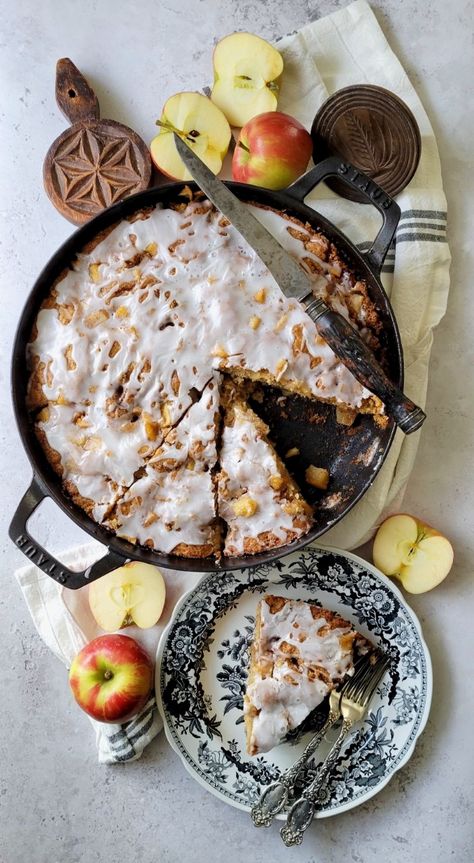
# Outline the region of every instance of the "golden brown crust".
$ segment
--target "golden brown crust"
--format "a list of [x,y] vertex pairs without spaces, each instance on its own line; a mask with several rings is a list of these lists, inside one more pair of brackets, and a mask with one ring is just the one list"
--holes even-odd
[[63,487],[72,499],[75,504],[81,508],[92,518],[93,518],[95,503],[92,499],[87,498],[81,495],[73,482],[69,480],[63,481]]
[[[220,370],[227,373],[237,382],[242,384],[247,381],[257,382],[276,387],[285,392],[292,394],[297,394],[305,397],[311,400],[339,406],[337,399],[333,397],[315,396],[308,387],[301,382],[300,383],[287,379],[283,376],[278,379],[267,370],[261,370],[258,372],[238,366],[228,366],[224,360]],[[375,396],[372,395],[364,400],[358,408],[357,413],[366,414],[374,414],[378,420],[378,414],[383,408],[382,402]],[[380,420],[386,420],[385,416],[381,415]],[[352,412],[352,422],[355,415]]]
[[219,549],[219,537],[218,533],[214,528],[213,533],[213,542],[203,545],[188,545],[184,543],[180,543],[173,549],[172,554],[179,556],[193,558],[205,558],[217,553]]
[[30,412],[34,412],[47,406],[49,402],[42,388],[46,382],[46,376],[47,372],[46,363],[40,360],[40,357],[36,355],[30,359],[30,375],[27,387],[26,406]]
[[[369,295],[366,281],[358,278],[334,244],[320,231],[316,229],[308,222],[303,223],[300,219],[282,211],[281,215],[291,224],[287,229],[289,234],[303,243],[306,250],[334,268],[336,274],[344,274],[345,283],[350,286],[350,299],[353,298],[353,302],[348,302],[348,310],[351,319],[357,323],[361,308],[364,313],[365,324],[371,332],[369,336],[369,343],[373,350],[378,350],[380,345],[378,336],[381,330],[381,324],[377,310]],[[310,271],[321,274],[326,271],[312,258],[303,258]],[[256,202],[251,203],[258,208],[271,211],[272,207]]]
[[252,709],[247,695],[247,689],[255,680],[259,672],[258,661],[258,656],[260,649],[261,621],[261,605],[262,599],[257,606],[255,618],[255,627],[250,649],[249,662],[249,667],[245,693],[244,696],[244,704],[247,708],[244,712],[244,720],[247,744],[247,750],[250,755],[256,755],[256,749],[251,744],[253,725],[253,720],[256,714],[255,708]]
[[63,469],[60,454],[50,446],[45,433],[37,423],[34,427],[35,434],[45,453],[47,459],[53,469],[59,476],[63,476]]
[[[266,531],[259,534],[258,537],[244,538],[244,554],[256,554],[274,548],[289,544],[298,537],[300,533],[291,531],[287,531],[287,541],[283,543],[280,537],[270,531]],[[235,555],[239,553],[235,547],[228,546],[225,554],[230,555]],[[309,531],[310,523],[307,528]]]

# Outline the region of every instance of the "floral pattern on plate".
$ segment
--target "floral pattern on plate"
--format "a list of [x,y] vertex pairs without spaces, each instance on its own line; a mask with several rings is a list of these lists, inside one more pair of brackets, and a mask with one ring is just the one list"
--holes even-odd
[[[167,737],[192,775],[212,792],[232,805],[248,810],[258,798],[261,790],[297,758],[312,732],[324,722],[327,705],[313,713],[303,727],[270,752],[253,758],[245,753],[245,732],[242,712],[248,662],[248,650],[253,630],[255,610],[259,597],[268,592],[309,601],[340,613],[391,657],[391,668],[379,685],[365,720],[354,731],[340,756],[326,788],[326,794],[316,818],[336,814],[365,801],[385,785],[397,769],[408,760],[429,713],[432,686],[430,658],[416,618],[397,589],[373,567],[350,553],[310,548],[289,557],[249,569],[207,575],[179,603],[158,648],[156,689]],[[300,778],[305,785],[330,747],[335,731],[331,731]]]

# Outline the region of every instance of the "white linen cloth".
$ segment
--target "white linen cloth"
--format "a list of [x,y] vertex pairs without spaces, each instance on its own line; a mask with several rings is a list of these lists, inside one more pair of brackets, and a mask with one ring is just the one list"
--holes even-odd
[[[285,64],[278,109],[296,116],[309,130],[316,111],[330,94],[345,86],[361,83],[377,84],[392,90],[405,101],[416,117],[422,135],[422,154],[418,170],[407,188],[396,198],[403,212],[394,243],[383,269],[383,280],[396,314],[405,353],[405,392],[417,403],[424,407],[433,329],[444,314],[448,297],[450,256],[446,238],[446,201],[442,186],[439,158],[433,131],[423,107],[406,74],[390,48],[366,0],[359,0],[348,7],[308,25],[277,43]],[[67,666],[81,647],[100,633],[88,606],[86,588],[76,591],[65,590],[32,564],[17,571],[16,576],[39,634],[54,653]],[[324,537],[324,544],[350,549],[363,543],[386,514],[399,506],[415,458],[420,432],[407,437],[398,431],[388,457],[373,485],[355,508]],[[162,727],[153,697],[138,718],[122,726],[110,726],[94,722],[99,759],[104,764],[136,759]],[[373,207],[346,201],[322,185],[306,201],[340,227],[362,249],[367,249],[378,230],[380,217]],[[131,626],[126,632],[141,641],[153,658],[162,631],[179,596],[198,582],[198,574],[163,571],[168,590],[165,611],[159,625],[145,632]],[[98,557],[102,547],[97,543],[91,543],[60,555],[66,564],[81,569]]]
[[[395,239],[382,271],[382,281],[391,301],[399,327],[404,351],[405,373],[404,392],[418,404],[425,405],[433,330],[445,313],[449,289],[450,254],[446,236],[446,198],[443,190],[439,157],[433,130],[421,102],[400,63],[389,46],[369,5],[363,0],[358,0],[347,7],[312,23],[276,43],[285,63],[278,108],[295,116],[309,129],[317,111],[329,95],[346,86],[357,84],[375,84],[393,91],[406,103],[413,113],[420,128],[422,147],[420,163],[413,179],[396,200],[402,212]],[[323,544],[346,549],[356,548],[369,539],[375,528],[387,515],[399,508],[414,462],[421,432],[406,437],[398,430],[387,458],[373,485],[349,514],[323,537]],[[381,218],[373,206],[346,201],[322,185],[307,197],[306,203],[316,209],[342,229],[363,251],[368,249],[380,226]]]

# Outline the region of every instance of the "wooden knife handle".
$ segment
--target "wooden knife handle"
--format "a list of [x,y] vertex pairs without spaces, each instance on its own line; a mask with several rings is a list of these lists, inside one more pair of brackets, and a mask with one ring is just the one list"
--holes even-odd
[[99,119],[100,113],[99,103],[96,95],[84,77],[72,61],[68,58],[63,58],[57,61],[56,70],[56,81],[55,90],[57,103],[62,112],[72,124],[82,121]]
[[352,373],[361,384],[382,400],[386,410],[405,434],[409,434],[420,428],[427,415],[390,381],[370,350],[350,324],[340,315],[327,307],[321,299],[314,298],[311,294],[301,300],[307,313],[315,323],[319,333],[329,345],[337,356]]

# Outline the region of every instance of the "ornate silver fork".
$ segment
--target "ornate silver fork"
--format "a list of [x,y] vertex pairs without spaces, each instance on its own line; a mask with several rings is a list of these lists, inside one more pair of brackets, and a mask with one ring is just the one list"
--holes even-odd
[[309,741],[298,760],[280,775],[279,779],[265,788],[259,800],[251,810],[251,816],[255,826],[270,826],[276,815],[284,809],[289,799],[293,794],[296,781],[304,765],[314,753],[326,733],[341,718],[340,705],[341,696],[351,682],[355,682],[362,679],[369,665],[370,657],[362,656],[356,662],[353,675],[345,680],[341,688],[332,690],[329,697],[329,713],[325,723],[314,735]]
[[303,791],[301,796],[291,807],[288,813],[286,823],[279,832],[286,846],[298,845],[302,843],[304,833],[311,822],[318,803],[319,794],[325,784],[331,770],[334,766],[344,743],[353,725],[362,719],[366,713],[370,700],[381,678],[389,665],[389,659],[382,655],[378,655],[372,665],[368,665],[362,677],[357,680],[353,676],[340,700],[340,710],[343,720],[339,735],[325,759],[319,767],[313,780]]

